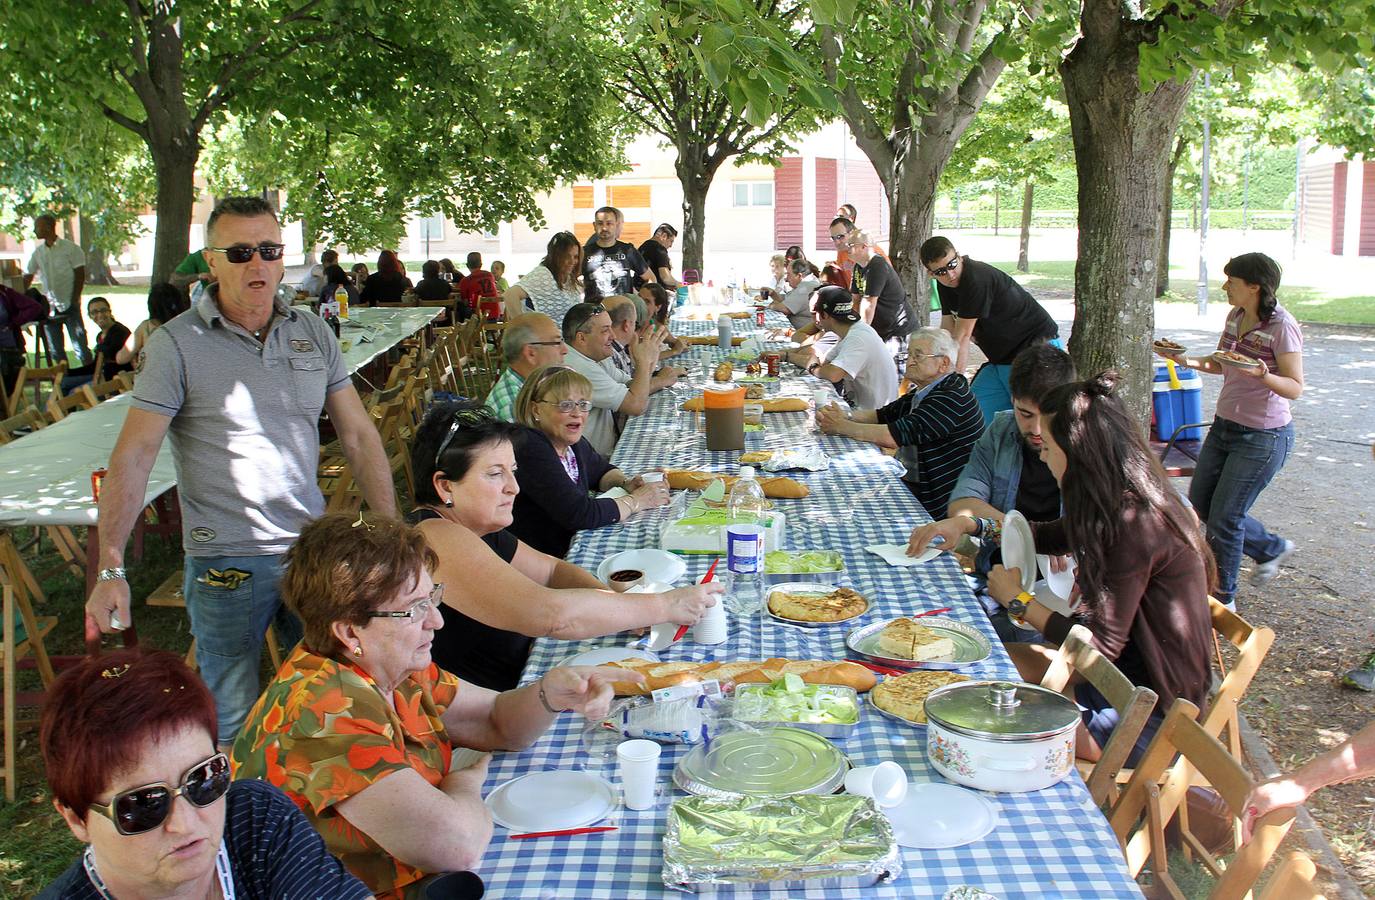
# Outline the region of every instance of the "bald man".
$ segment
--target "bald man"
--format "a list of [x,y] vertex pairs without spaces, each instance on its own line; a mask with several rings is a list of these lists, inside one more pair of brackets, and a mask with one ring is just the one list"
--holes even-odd
[[532,312],[517,316],[508,322],[503,334],[502,350],[506,363],[506,368],[489,393],[485,403],[495,416],[505,421],[514,421],[514,405],[515,399],[529,374],[542,366],[562,364],[567,351],[558,326],[550,317],[542,313]]

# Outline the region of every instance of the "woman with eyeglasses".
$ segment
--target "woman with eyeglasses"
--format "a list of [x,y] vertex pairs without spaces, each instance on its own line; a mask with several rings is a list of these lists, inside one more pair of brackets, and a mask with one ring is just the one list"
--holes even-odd
[[437,663],[468,681],[500,691],[518,683],[535,637],[581,640],[664,623],[694,624],[723,590],[718,583],[690,586],[658,594],[621,595],[611,592],[588,571],[527,545],[510,531],[514,504],[521,490],[516,474],[517,448],[524,439],[539,439],[522,426],[495,419],[485,408],[473,403],[450,403],[433,406],[419,428],[411,451],[418,507],[410,516],[438,557],[436,578],[448,585],[441,611],[447,626],[437,634],[434,653]]
[[232,756],[236,780],[261,779],[281,788],[298,805],[335,855],[380,898],[423,896],[427,875],[474,869],[492,835],[492,822],[481,795],[490,750],[523,750],[541,736],[561,711],[574,710],[591,718],[606,714],[619,670],[585,667],[555,667],[526,687],[500,694],[459,679],[432,660],[431,648],[445,623],[438,610],[446,591],[431,578],[437,560],[417,529],[393,519],[370,520],[332,513],[307,525],[288,553],[280,593],[304,625],[304,637],[257,702],[235,743]]
[[[511,533],[534,549],[558,558],[565,556],[576,531],[596,528],[622,521],[641,510],[662,506],[670,502],[667,481],[645,483],[641,476],[630,478],[594,449],[583,433],[591,406],[592,384],[585,376],[565,366],[550,366],[536,370],[525,382],[514,404],[515,421],[528,429],[516,452],[516,476],[520,491],[514,502]],[[595,499],[592,494],[620,487],[627,493],[616,499]]]
[[231,782],[230,761],[216,749],[217,718],[210,691],[176,654],[132,648],[81,660],[63,672],[49,690],[40,726],[41,747],[54,806],[77,839],[87,845],[81,856],[39,895],[44,900],[155,897],[365,898],[371,892],[339,863],[297,807],[279,789],[260,781]]
[[555,234],[548,243],[546,255],[534,268],[503,293],[504,308],[508,319],[527,311],[538,311],[546,313],[559,322],[567,309],[581,301],[583,292],[581,281],[582,257],[582,244],[572,232],[564,231]]

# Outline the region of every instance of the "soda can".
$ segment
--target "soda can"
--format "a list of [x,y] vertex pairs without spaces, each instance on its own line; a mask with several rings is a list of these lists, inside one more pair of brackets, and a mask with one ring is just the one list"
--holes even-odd
[[93,471],[91,475],[92,496],[94,502],[99,503],[101,485],[108,472],[107,468],[100,468]]
[[765,307],[757,305],[755,317],[757,326],[762,327],[765,325]]
[[764,355],[764,360],[766,364],[768,377],[779,377],[781,359],[781,355],[776,352],[769,352]]

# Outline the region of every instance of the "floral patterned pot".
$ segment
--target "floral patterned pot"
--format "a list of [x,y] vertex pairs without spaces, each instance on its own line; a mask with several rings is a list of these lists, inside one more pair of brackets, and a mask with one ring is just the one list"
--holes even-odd
[[1076,705],[1064,696],[1036,685],[987,681],[952,684],[933,691],[924,702],[928,723],[927,752],[932,765],[949,780],[977,789],[998,792],[1030,792],[1052,786],[1067,776],[1074,765],[1075,728],[1080,719]]

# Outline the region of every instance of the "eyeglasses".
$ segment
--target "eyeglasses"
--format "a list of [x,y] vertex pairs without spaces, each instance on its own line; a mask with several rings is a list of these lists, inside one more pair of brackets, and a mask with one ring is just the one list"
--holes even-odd
[[942,358],[946,355],[935,353],[909,353],[909,360],[913,362],[920,360],[929,359]]
[[935,269],[927,269],[932,277],[941,277],[945,275],[951,274],[959,267],[960,261],[959,257],[955,256],[945,265]]
[[224,248],[214,247],[206,247],[211,251],[223,253],[228,261],[235,264],[241,264],[248,263],[256,252],[263,261],[275,261],[281,259],[284,253],[285,245],[280,243],[265,243],[255,246],[237,246]]
[[556,340],[552,341],[529,341],[526,346],[559,346],[563,344],[563,340]]
[[544,404],[556,406],[561,413],[570,414],[576,410],[587,414],[591,409],[593,405],[590,400],[576,400],[566,399],[559,401],[554,401],[544,400],[536,401]]
[[462,410],[455,414],[454,419],[449,428],[436,453],[434,464],[436,468],[441,468],[440,459],[461,427],[477,427],[490,421],[495,417],[484,407],[479,408]]
[[834,242],[838,243],[844,241],[848,236],[850,232],[845,232],[841,234],[832,234],[830,239]]
[[413,620],[417,618],[424,620],[442,601],[444,590],[444,584],[440,583],[435,585],[429,595],[413,604],[405,610],[399,611],[374,611],[366,613],[368,618],[387,618]]
[[165,783],[156,783],[138,787],[117,793],[109,805],[91,803],[89,807],[112,821],[120,834],[130,836],[146,832],[161,826],[171,812],[173,801],[177,796],[183,796],[194,806],[204,808],[225,796],[231,782],[231,772],[228,757],[223,753],[217,753],[187,770],[179,786],[173,787]]

